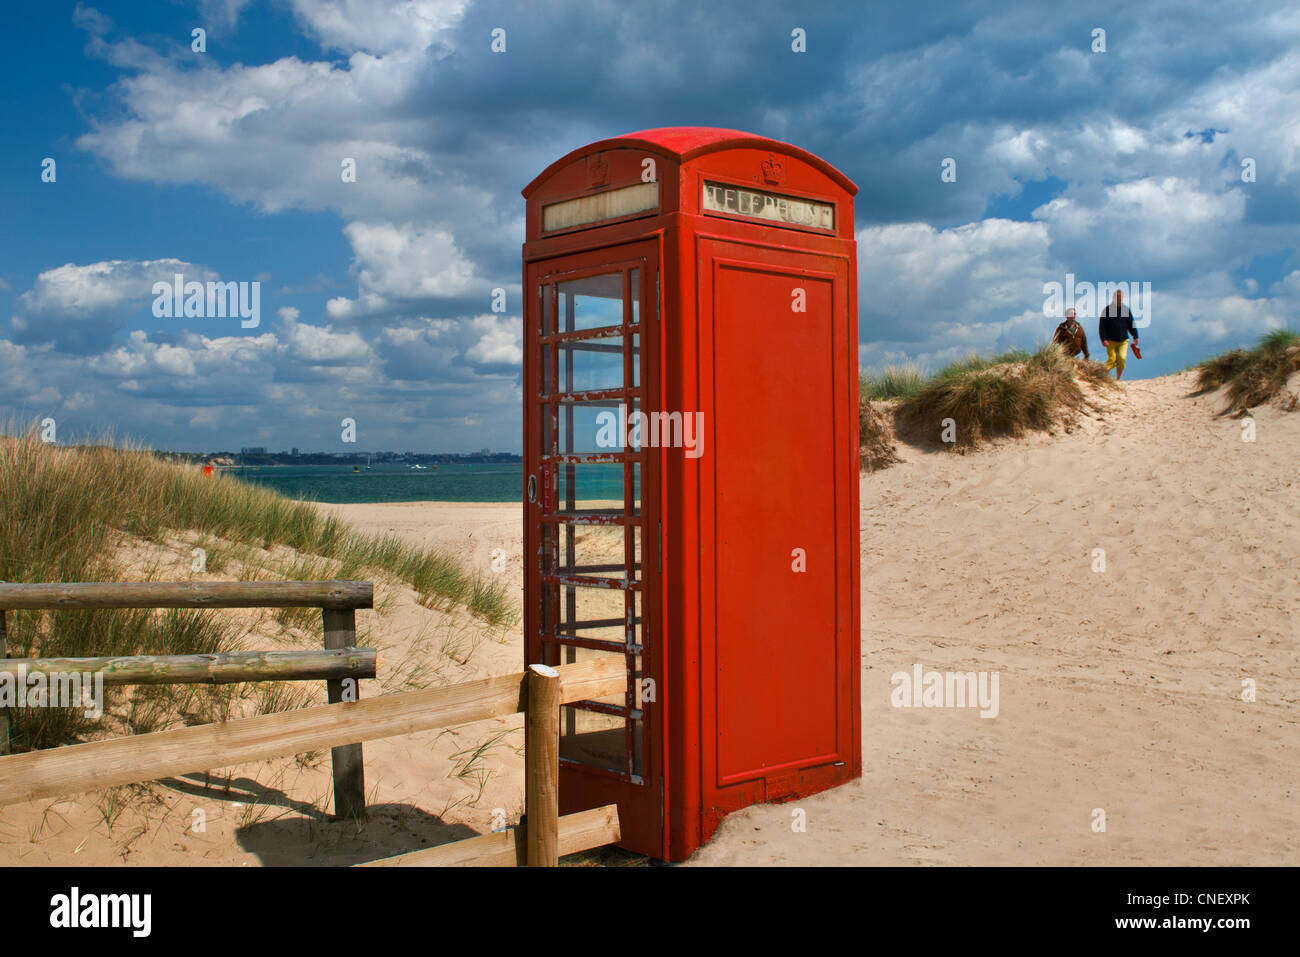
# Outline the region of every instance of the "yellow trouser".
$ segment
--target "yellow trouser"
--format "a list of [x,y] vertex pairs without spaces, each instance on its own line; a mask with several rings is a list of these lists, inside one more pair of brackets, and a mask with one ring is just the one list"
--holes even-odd
[[1115,367],[1121,375],[1125,368],[1128,340],[1118,341],[1106,341],[1107,359],[1105,366],[1108,371]]

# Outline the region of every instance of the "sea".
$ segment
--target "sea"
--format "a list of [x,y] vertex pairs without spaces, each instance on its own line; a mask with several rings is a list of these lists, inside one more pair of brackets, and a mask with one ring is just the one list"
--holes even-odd
[[[430,464],[419,470],[398,464],[377,464],[370,468],[360,464],[360,472],[354,472],[352,464],[324,465],[234,467],[220,470],[224,477],[268,487],[290,498],[335,503],[407,502],[418,501],[521,502],[523,498],[522,466],[505,463],[440,463],[436,469]],[[588,467],[593,470],[584,475],[584,494],[594,498],[622,498],[621,466]]]

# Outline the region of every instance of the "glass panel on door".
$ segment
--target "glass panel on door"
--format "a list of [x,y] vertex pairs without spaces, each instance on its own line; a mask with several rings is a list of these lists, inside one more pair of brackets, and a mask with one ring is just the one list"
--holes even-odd
[[554,666],[610,657],[624,662],[629,683],[623,693],[564,706],[562,710],[560,756],[562,762],[602,771],[639,785],[644,779],[645,725],[639,698],[643,644],[642,612],[644,520],[641,506],[644,453],[626,442],[629,416],[643,408],[641,314],[641,268],[629,266],[542,284],[540,436],[540,544],[538,574],[541,595],[540,640],[543,661]]

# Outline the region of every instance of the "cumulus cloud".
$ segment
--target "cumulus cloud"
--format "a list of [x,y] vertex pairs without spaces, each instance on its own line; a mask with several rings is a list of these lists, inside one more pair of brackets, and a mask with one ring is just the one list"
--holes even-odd
[[1049,234],[1045,224],[992,219],[948,229],[938,229],[923,222],[862,229],[858,234],[861,361],[866,366],[895,362],[909,353],[927,361],[950,358],[972,351],[985,352],[1006,346],[1014,333],[1045,323],[1040,314],[1032,319],[1032,305],[1042,303],[1042,284],[1056,272],[1049,250]]
[[251,0],[199,0],[199,10],[204,22],[209,27],[230,28],[236,25],[242,11],[250,4]]
[[297,18],[325,47],[350,52],[361,50],[375,54],[424,50],[444,38],[448,30],[459,23],[468,4],[467,0],[336,0],[292,0],[292,9]]
[[[1168,281],[1129,266],[1112,250],[1094,256],[1087,245],[1110,241],[1107,229],[1095,227],[1097,210],[1060,212],[1059,204],[1038,223],[991,219],[941,230],[924,223],[865,228],[858,233],[861,364],[872,369],[913,360],[930,369],[971,352],[987,353],[1013,347],[1026,347],[1047,340],[1058,319],[1044,315],[1047,283],[1066,284],[1069,272],[1077,289],[1109,282],[1152,282],[1151,336],[1170,342],[1199,343],[1207,348],[1248,339],[1285,324],[1300,311],[1300,270],[1273,285],[1270,297],[1250,297],[1228,268],[1212,268],[1216,254],[1213,238],[1201,239],[1198,230],[1214,233],[1215,198],[1178,204],[1176,183],[1131,183],[1115,204],[1119,242],[1150,269],[1163,255],[1161,243],[1180,244],[1182,256],[1201,265],[1203,270]],[[1078,216],[1079,236],[1072,237],[1061,216]],[[1096,313],[1082,317],[1091,329]],[[1133,237],[1140,230],[1150,230],[1154,235]],[[1186,223],[1181,232],[1170,224]]]
[[[183,44],[124,37],[104,15],[78,6],[90,53],[121,71],[105,97],[88,107],[90,129],[76,141],[114,176],[149,184],[198,185],[265,215],[297,209],[334,215],[352,256],[349,274],[320,276],[259,335],[214,335],[173,323],[157,332],[127,332],[119,318],[148,300],[130,293],[147,264],[112,262],[47,270],[15,301],[12,342],[0,341],[0,391],[8,402],[57,402],[72,412],[111,408],[127,422],[217,434],[261,434],[273,422],[335,436],[339,404],[383,423],[394,443],[418,435],[428,444],[487,433],[517,445],[521,324],[519,317],[483,314],[491,287],[503,286],[518,303],[518,243],[523,233],[519,188],[559,154],[592,139],[669,122],[718,123],[788,139],[826,157],[856,181],[863,364],[908,358],[930,362],[1046,338],[1042,285],[1071,272],[1084,281],[1152,280],[1157,295],[1152,355],[1163,329],[1226,345],[1285,321],[1300,301],[1300,189],[1300,13],[1291,4],[1262,2],[1245,11],[1212,5],[1103,3],[1094,16],[1048,15],[1018,0],[979,7],[917,4],[854,18],[839,10],[804,10],[811,53],[792,56],[781,18],[735,0],[705,5],[669,0],[661,18],[679,29],[645,30],[645,16],[597,1],[518,8],[510,13],[508,56],[487,51],[496,11],[460,1],[285,0],[295,25],[322,50],[260,62],[229,62],[218,47],[197,61]],[[253,14],[244,0],[201,0],[201,11],[222,29]],[[990,217],[990,203],[1051,181],[1048,198]],[[1095,56],[1088,48],[1093,18],[1107,24],[1110,50]],[[957,182],[938,179],[944,157],[957,160]],[[1255,183],[1240,178],[1245,158],[1258,168]],[[55,328],[94,330],[95,337],[51,334]],[[355,160],[355,183],[340,177],[343,161]]]
[[390,311],[394,303],[405,303],[417,307],[430,301],[464,295],[474,287],[474,270],[469,261],[462,255],[450,233],[435,229],[424,229],[410,224],[370,223],[350,223],[344,230],[353,248],[358,269],[358,299],[338,297],[327,302],[327,314],[333,318],[344,319]]
[[467,359],[485,366],[519,367],[522,363],[522,322],[514,317],[483,315],[470,320],[470,328],[480,337],[466,352]]
[[193,280],[205,281],[216,278],[216,272],[173,258],[142,261],[116,260],[79,265],[71,263],[41,272],[32,288],[18,298],[28,316],[40,317],[49,316],[76,318],[104,315],[132,304],[153,300],[152,284],[159,280],[171,283],[175,274],[180,273]]
[[385,373],[394,380],[458,383],[480,381],[485,377],[503,377],[511,381],[517,381],[522,361],[522,320],[514,316],[486,314],[466,319],[455,320],[420,318],[385,328],[373,345],[384,364]]
[[1247,202],[1242,191],[1206,188],[1193,181],[1176,177],[1146,177],[1091,190],[1081,190],[1054,200],[1034,211],[1034,216],[1049,225],[1056,255],[1088,271],[1106,274],[1116,280],[1135,276],[1150,281],[1199,270],[1224,267],[1225,256],[1240,255],[1224,248],[1223,237],[1241,223]]
[[85,353],[105,349],[122,325],[125,314],[142,307],[154,299],[153,284],[160,281],[172,284],[175,274],[182,274],[187,281],[206,281],[218,278],[215,272],[205,267],[172,258],[141,261],[114,260],[80,265],[70,263],[39,273],[32,288],[18,297],[20,313],[10,320],[15,340],[22,342],[50,342],[63,351]]
[[292,318],[286,318],[282,324],[285,344],[293,358],[311,365],[321,365],[347,363],[351,364],[368,363],[372,354],[369,346],[356,331],[336,332],[330,326],[322,327],[300,323]]

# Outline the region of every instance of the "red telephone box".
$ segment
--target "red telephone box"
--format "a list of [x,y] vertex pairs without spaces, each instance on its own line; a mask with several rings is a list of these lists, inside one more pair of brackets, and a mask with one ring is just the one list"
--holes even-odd
[[526,187],[524,408],[526,663],[563,664],[611,655],[626,661],[626,693],[565,708],[561,720],[560,813],[618,802],[624,847],[667,860],[684,860],[712,834],[726,813],[757,802],[788,800],[845,782],[861,774],[860,708],[856,252],[851,181],[824,160],[791,145],[732,130],[668,127],[605,140],[578,149],[550,166]]

